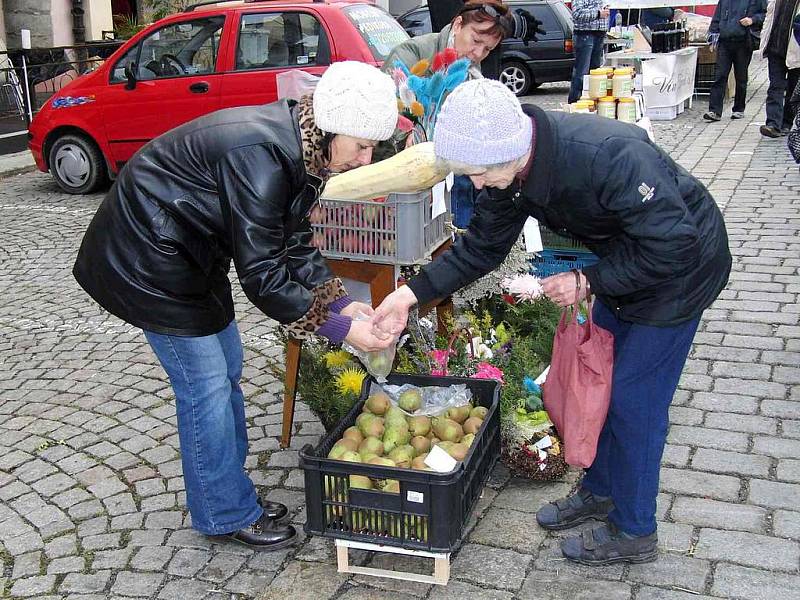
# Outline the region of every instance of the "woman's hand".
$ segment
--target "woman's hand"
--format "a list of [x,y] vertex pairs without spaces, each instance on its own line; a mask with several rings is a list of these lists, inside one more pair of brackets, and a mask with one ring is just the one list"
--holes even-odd
[[372,320],[367,321],[352,321],[349,331],[344,340],[352,346],[362,351],[369,352],[383,349],[388,347],[395,342],[395,336],[384,334],[374,327]]
[[374,313],[373,308],[369,305],[365,303],[359,302],[354,301],[345,307],[340,311],[340,314],[352,318],[357,313],[362,313],[370,318]]
[[576,284],[576,277],[575,272],[570,271],[551,276],[544,279],[541,282],[544,294],[559,306],[564,307],[572,305],[579,300],[586,297],[589,284],[587,279],[581,272],[577,272],[580,289]]
[[745,27],[750,27],[753,23],[753,19],[749,17],[745,17],[740,20],[740,24]]

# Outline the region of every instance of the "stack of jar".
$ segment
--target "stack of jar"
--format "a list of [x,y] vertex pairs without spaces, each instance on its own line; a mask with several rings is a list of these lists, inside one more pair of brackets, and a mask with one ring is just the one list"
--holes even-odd
[[635,100],[632,96],[633,88],[633,69],[629,67],[615,69],[607,67],[591,70],[589,74],[589,97],[583,97],[571,107],[573,112],[596,112],[598,115],[633,123],[636,119]]

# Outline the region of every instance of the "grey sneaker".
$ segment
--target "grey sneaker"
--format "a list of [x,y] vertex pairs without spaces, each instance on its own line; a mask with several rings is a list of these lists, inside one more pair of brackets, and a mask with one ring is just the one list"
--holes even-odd
[[745,115],[744,116],[744,112],[737,111],[733,111],[731,115],[731,119],[737,120],[738,119],[743,119]]
[[760,132],[763,136],[771,138],[776,138],[781,137],[781,130],[771,126],[763,125],[760,128]]
[[721,115],[712,111],[711,111],[704,113],[703,118],[708,121],[716,122],[721,120]]
[[560,530],[572,527],[593,518],[604,519],[613,508],[613,501],[608,497],[595,496],[587,490],[581,488],[576,493],[548,504],[539,509],[536,514],[537,521],[541,527],[550,530]]
[[637,537],[628,535],[610,523],[598,527],[577,536],[567,538],[560,543],[563,556],[571,561],[590,566],[602,566],[620,562],[639,563],[653,562],[658,556],[657,533],[646,536]]

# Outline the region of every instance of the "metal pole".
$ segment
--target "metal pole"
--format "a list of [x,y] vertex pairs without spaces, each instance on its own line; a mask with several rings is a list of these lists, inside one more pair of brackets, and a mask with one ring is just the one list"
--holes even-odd
[[24,50],[22,53],[22,63],[23,73],[25,85],[25,98],[27,106],[26,119],[28,127],[30,126],[32,119],[32,103],[30,93],[29,82],[27,68],[26,52]]

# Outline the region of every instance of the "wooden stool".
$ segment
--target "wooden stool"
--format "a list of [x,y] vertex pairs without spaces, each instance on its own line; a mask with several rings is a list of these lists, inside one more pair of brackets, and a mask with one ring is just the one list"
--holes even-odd
[[[375,308],[396,288],[395,265],[385,265],[339,259],[326,259],[335,275],[369,284],[372,304]],[[291,440],[302,345],[302,340],[291,338],[286,343],[286,369],[285,373],[282,430],[280,445],[283,449],[289,447]],[[446,314],[452,314],[452,299],[448,297],[440,301],[435,301],[419,308],[422,316],[437,307],[437,326],[440,332],[445,330]],[[451,246],[449,239],[432,253],[432,258],[435,258]]]
[[[337,551],[337,562],[338,572],[359,574],[432,584],[444,585],[448,583],[450,575],[450,553],[435,553],[417,550],[410,550],[398,547],[381,545],[347,540],[336,539],[335,543]],[[430,558],[434,559],[434,570],[433,575],[425,575],[416,573],[383,569],[371,567],[363,567],[349,564],[349,548],[380,552],[384,552]]]

